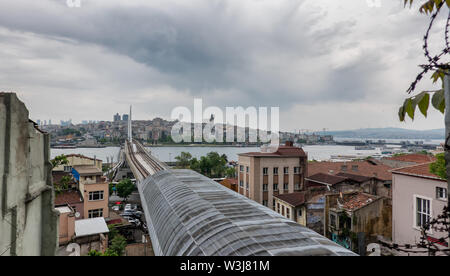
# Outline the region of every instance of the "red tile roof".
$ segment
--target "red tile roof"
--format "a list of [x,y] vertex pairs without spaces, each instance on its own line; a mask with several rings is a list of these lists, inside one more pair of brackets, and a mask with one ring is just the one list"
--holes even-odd
[[335,175],[338,176],[345,177],[356,182],[361,183],[368,181],[374,177],[371,177],[359,175],[352,174],[348,173],[341,172]]
[[323,184],[323,183],[331,185],[333,185],[344,182],[349,179],[346,178],[346,177],[337,176],[329,174],[322,173],[318,173],[318,174],[313,175],[306,178],[306,180],[316,182]]
[[228,183],[232,185],[236,185],[238,184],[238,180],[235,178],[226,178],[219,183],[223,184]]
[[64,191],[61,193],[60,194],[56,194],[55,199],[55,206],[70,204],[74,204],[83,202],[82,196],[80,192],[76,190],[70,190],[68,191]]
[[421,164],[419,163],[427,163],[436,161],[436,157],[431,155],[424,154],[420,154],[414,153],[416,154],[407,154],[389,157],[388,157],[384,159],[391,160],[405,162],[409,162]]
[[296,193],[292,193],[275,195],[273,196],[295,207],[299,206],[305,203],[306,201],[305,192],[294,192]]
[[339,202],[343,205],[343,208],[349,210],[353,210],[358,209],[375,201],[375,200],[379,198],[376,196],[364,193],[356,193],[356,194],[345,197],[344,195],[344,199],[338,198]]
[[426,163],[410,166],[404,167],[392,170],[392,173],[399,174],[414,176],[424,177],[434,179],[445,181],[438,176],[430,172],[430,171],[429,167],[432,162],[428,162],[430,163]]
[[[392,175],[390,171],[392,168],[386,165],[378,164],[366,160],[362,161],[333,162],[329,161],[323,162],[308,162],[308,177],[318,173],[331,174],[335,175],[341,172],[370,177],[377,177],[377,178],[385,181],[392,180]],[[342,166],[346,166],[345,170],[342,169]]]

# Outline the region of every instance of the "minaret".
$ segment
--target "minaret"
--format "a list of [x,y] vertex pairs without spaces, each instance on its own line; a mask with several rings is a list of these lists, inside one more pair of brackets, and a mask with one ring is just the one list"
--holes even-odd
[[130,111],[128,119],[128,139],[131,144],[132,140],[132,107],[130,104]]

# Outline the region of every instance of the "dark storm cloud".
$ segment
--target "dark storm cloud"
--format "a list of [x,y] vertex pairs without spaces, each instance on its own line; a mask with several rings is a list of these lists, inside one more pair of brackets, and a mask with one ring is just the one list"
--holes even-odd
[[[70,39],[76,42],[97,44],[124,55],[155,69],[168,76],[169,85],[177,89],[188,89],[194,95],[207,96],[213,90],[238,90],[248,98],[247,104],[270,104],[275,102],[283,107],[297,101],[316,101],[325,98],[329,100],[356,100],[364,96],[365,77],[357,74],[381,67],[374,59],[371,64],[357,64],[329,73],[325,59],[321,61],[320,56],[326,55],[333,51],[333,42],[351,32],[356,22],[349,20],[341,20],[327,27],[321,27],[312,32],[313,28],[326,18],[327,14],[321,10],[313,11],[303,8],[304,1],[284,1],[282,6],[260,22],[248,22],[244,11],[226,1],[194,1],[190,8],[169,4],[170,9],[160,9],[156,6],[108,5],[86,1],[80,9],[69,9],[64,5],[64,1],[35,1],[31,4],[27,1],[15,1],[0,11],[0,25],[5,26],[12,30],[20,30],[53,37]],[[319,70],[318,74],[330,74],[329,80],[333,82],[333,89],[328,85],[316,84],[316,91],[312,91],[309,82],[313,82],[308,73],[303,76],[291,68],[294,66],[304,66],[304,70]]]

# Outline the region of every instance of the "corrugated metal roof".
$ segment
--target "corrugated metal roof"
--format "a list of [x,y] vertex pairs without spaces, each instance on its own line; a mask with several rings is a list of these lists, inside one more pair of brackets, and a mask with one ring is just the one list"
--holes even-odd
[[140,194],[154,250],[156,255],[177,256],[244,256],[257,255],[261,256],[292,255],[355,255],[354,253],[325,238],[314,231],[285,218],[268,208],[235,192],[204,176],[190,170],[165,170],[158,172],[139,183]]

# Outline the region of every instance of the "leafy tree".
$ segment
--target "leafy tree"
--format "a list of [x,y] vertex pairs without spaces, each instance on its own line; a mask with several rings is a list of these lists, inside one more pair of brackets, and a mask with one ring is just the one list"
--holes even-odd
[[230,167],[228,168],[227,168],[225,172],[225,176],[229,178],[235,178],[236,176],[236,172],[235,168]]
[[175,157],[175,158],[177,161],[177,167],[182,168],[188,168],[190,164],[191,158],[192,160],[192,155],[188,152],[181,152],[181,154],[180,155]]
[[441,153],[436,155],[437,160],[433,163],[430,164],[430,172],[439,176],[439,177],[443,179],[447,179],[446,166],[445,162],[444,153]]
[[124,179],[119,182],[116,187],[118,196],[119,196],[127,200],[128,196],[134,191],[135,187],[135,186],[130,179]]
[[122,235],[118,234],[112,239],[111,244],[108,249],[109,249],[113,252],[115,252],[118,256],[122,256],[125,250],[127,243],[126,239],[122,236]]
[[69,164],[69,162],[66,156],[64,154],[62,155],[56,156],[55,158],[50,161],[52,165],[52,169],[53,168],[57,167],[61,165],[65,165]]

